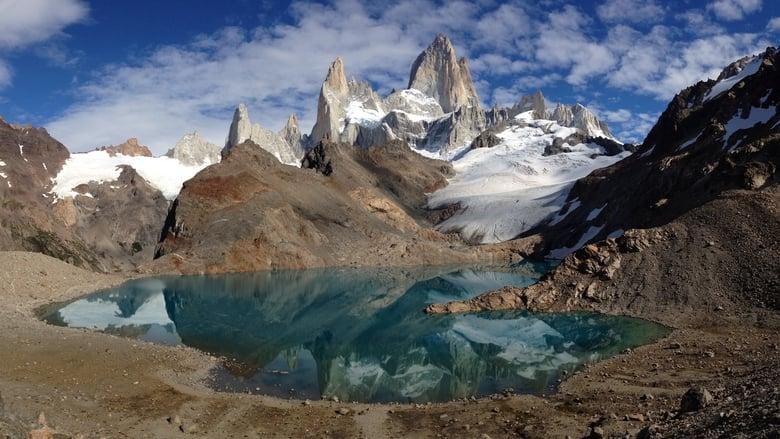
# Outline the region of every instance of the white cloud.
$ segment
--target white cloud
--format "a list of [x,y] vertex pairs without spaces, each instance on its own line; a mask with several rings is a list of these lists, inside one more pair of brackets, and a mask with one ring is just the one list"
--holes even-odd
[[568,68],[567,82],[574,85],[582,85],[591,77],[608,72],[614,65],[616,60],[611,52],[605,47],[587,36],[587,27],[591,25],[592,20],[571,5],[566,5],[562,10],[550,13],[546,22],[541,27],[535,49],[536,59],[544,65],[550,68]]
[[625,22],[636,23],[655,23],[663,20],[665,13],[665,9],[653,0],[607,0],[596,8],[597,14],[601,20],[607,23]]
[[766,29],[771,32],[776,32],[780,31],[780,17],[775,17],[771,19],[770,19],[767,25]]
[[[81,0],[0,0],[0,55],[46,41],[55,36],[60,35],[66,26],[85,20],[89,13],[89,7]],[[12,78],[12,71],[7,62],[0,58],[0,88],[10,85]]]
[[[210,142],[223,143],[235,104],[247,102],[253,120],[271,129],[280,129],[290,112],[297,112],[304,132],[314,123],[317,95],[329,63],[337,56],[343,57],[348,75],[370,80],[382,92],[406,86],[411,62],[439,31],[451,36],[460,55],[469,57],[477,90],[487,103],[512,104],[522,95],[553,84],[568,83],[575,92],[597,97],[596,89],[606,84],[604,101],[617,89],[665,100],[694,82],[716,75],[727,63],[770,44],[758,33],[724,33],[705,10],[688,10],[662,25],[647,26],[666,11],[659,1],[611,0],[597,7],[600,19],[613,23],[605,36],[599,32],[602,25],[576,7],[551,1],[544,11],[526,7],[522,1],[507,3],[424,0],[403,0],[390,6],[357,0],[337,0],[326,4],[297,2],[290,5],[291,24],[277,24],[250,30],[230,27],[197,38],[187,44],[157,47],[148,57],[106,66],[74,89],[75,103],[47,125],[49,131],[74,150],[91,149],[98,145],[115,144],[135,135],[159,154],[170,148],[183,133],[198,129]],[[614,109],[604,116],[634,138],[651,123],[640,117],[641,109],[628,110]],[[694,31],[673,26],[680,22],[696,25]],[[620,19],[612,8],[620,6],[627,9]],[[750,8],[749,0],[739,0],[743,11]],[[629,23],[642,22],[641,32]],[[4,76],[0,59],[0,85]]]
[[604,110],[600,112],[600,116],[604,118],[607,122],[612,123],[620,123],[629,121],[632,117],[632,113],[626,109],[619,109],[615,110]]
[[761,9],[762,4],[762,0],[715,0],[707,6],[707,9],[713,12],[718,18],[729,21],[741,20],[744,16],[757,11]]
[[271,129],[280,129],[290,112],[298,112],[303,130],[308,130],[314,122],[317,95],[329,63],[337,56],[344,58],[347,75],[365,79],[381,86],[380,91],[406,87],[411,62],[441,29],[456,34],[475,20],[476,6],[466,2],[449,2],[438,7],[432,2],[421,15],[419,2],[405,1],[378,13],[356,0],[343,0],[329,5],[294,3],[290,9],[295,24],[280,24],[247,32],[237,28],[228,28],[211,35],[203,35],[188,45],[159,47],[147,58],[135,62],[108,66],[75,90],[76,102],[59,117],[46,124],[51,133],[73,150],[87,150],[99,145],[118,143],[134,135],[159,154],[171,147],[181,135],[197,128],[209,141],[223,143],[235,105],[246,101],[253,120]]

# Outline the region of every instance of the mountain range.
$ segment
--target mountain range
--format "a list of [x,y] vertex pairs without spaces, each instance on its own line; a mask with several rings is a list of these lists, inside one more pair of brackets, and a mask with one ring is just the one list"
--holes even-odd
[[763,147],[777,132],[776,100],[773,95],[774,49],[730,64],[716,80],[700,82],[677,95],[642,145],[622,144],[596,115],[581,104],[550,103],[539,90],[509,107],[482,108],[466,59],[458,57],[450,40],[441,34],[412,62],[407,88],[382,97],[370,83],[346,76],[345,61],[337,57],[328,69],[319,94],[316,121],[309,135],[302,133],[294,113],[278,133],[251,122],[247,106],[238,104],[222,147],[206,142],[196,131],[186,135],[164,155],[156,158],[137,139],[73,155],[43,129],[0,123],[0,196],[4,203],[0,247],[43,252],[98,271],[128,270],[200,272],[247,271],[270,268],[346,265],[411,265],[462,262],[496,262],[531,256],[562,258],[592,241],[621,236],[626,230],[662,224],[746,180],[757,190],[772,182],[777,159]]

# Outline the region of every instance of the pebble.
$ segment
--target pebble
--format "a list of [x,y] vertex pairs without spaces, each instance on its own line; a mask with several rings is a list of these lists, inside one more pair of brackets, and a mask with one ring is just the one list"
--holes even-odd
[[337,413],[341,415],[348,415],[350,412],[351,411],[347,408],[343,407],[337,410]]

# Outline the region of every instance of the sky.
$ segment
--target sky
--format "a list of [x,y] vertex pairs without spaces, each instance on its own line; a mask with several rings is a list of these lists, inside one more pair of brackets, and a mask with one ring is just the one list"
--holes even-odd
[[540,88],[551,102],[584,103],[606,121],[620,140],[640,142],[676,92],[698,81],[716,77],[722,67],[744,55],[756,53],[780,40],[780,0],[564,0],[470,1],[404,0],[398,2],[353,0],[276,2],[251,0],[215,1],[208,0],[0,0],[0,117],[12,122],[42,126],[73,151],[84,151],[136,137],[158,154],[167,151],[183,134],[197,130],[210,142],[224,144],[234,108],[242,101],[248,105],[252,121],[278,131],[292,112],[298,114],[303,132],[309,132],[316,117],[317,96],[330,61],[341,55],[348,75],[368,81],[381,93],[406,87],[412,60],[441,32],[451,37],[459,56],[467,56],[479,95],[485,106],[509,105]]

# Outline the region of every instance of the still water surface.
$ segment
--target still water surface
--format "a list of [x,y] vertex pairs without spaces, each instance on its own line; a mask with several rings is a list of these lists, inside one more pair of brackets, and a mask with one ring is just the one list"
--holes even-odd
[[144,278],[63,305],[44,317],[51,324],[92,329],[162,344],[190,346],[225,358],[224,365],[213,373],[211,384],[220,389],[311,399],[336,396],[344,401],[401,402],[441,401],[488,394],[510,388],[523,393],[540,393],[551,389],[563,371],[571,371],[583,363],[604,358],[663,336],[667,329],[639,319],[579,313],[537,314],[517,311],[433,316],[421,312],[427,304],[468,298],[505,285],[528,286],[549,269],[548,265],[527,263],[508,269],[462,269],[426,268],[404,269],[329,269],[281,271],[245,274]]

